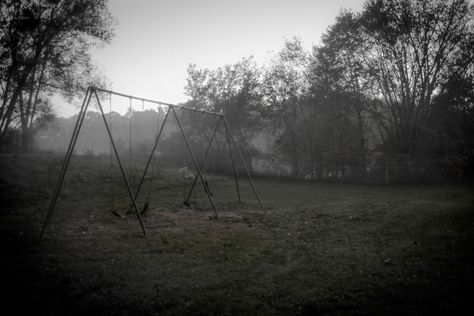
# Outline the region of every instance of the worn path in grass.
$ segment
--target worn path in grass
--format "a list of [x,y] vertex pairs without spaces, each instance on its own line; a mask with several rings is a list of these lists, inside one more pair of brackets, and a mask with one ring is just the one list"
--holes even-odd
[[162,314],[166,315],[253,314],[271,315],[356,314],[415,314],[460,312],[464,308],[473,308],[474,280],[474,200],[472,186],[374,186],[263,180],[256,181],[265,206],[262,211],[247,188],[242,187],[245,203],[236,203],[232,180],[215,176],[212,186],[219,209],[220,220],[214,220],[202,191],[197,193],[198,208],[181,207],[182,190],[176,185],[163,185],[143,219],[150,236],[142,238],[136,217],[117,218],[110,213],[110,201],[103,186],[104,174],[95,169],[100,163],[79,161],[86,170],[73,168],[45,238],[41,244],[36,243],[51,191],[51,169],[60,162],[48,157],[2,157],[0,232],[1,245],[0,274],[2,305],[33,314]]

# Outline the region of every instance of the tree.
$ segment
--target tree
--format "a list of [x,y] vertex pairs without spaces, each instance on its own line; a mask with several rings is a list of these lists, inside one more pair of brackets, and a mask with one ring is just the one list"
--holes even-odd
[[0,5],[0,41],[1,45],[0,78],[2,101],[0,108],[0,143],[11,124],[21,125],[24,145],[28,149],[31,138],[30,132],[39,109],[48,107],[47,98],[51,92],[61,92],[69,97],[80,91],[86,81],[94,80],[94,68],[90,60],[89,47],[100,42],[109,42],[112,36],[112,19],[108,11],[106,0],[53,0],[37,1],[25,0],[21,1],[5,0]]
[[374,83],[373,94],[382,101],[379,111],[379,123],[386,134],[384,138],[392,151],[405,154],[412,158],[423,156],[419,149],[426,135],[427,124],[433,111],[433,98],[440,93],[443,81],[454,73],[469,69],[473,61],[473,9],[466,0],[433,1],[415,0],[368,0],[360,17],[360,36],[371,47],[363,53],[363,58],[368,72]]
[[[215,70],[199,69],[193,64],[188,67],[188,75],[186,89],[186,93],[191,99],[185,104],[190,107],[224,114],[244,156],[249,160],[256,152],[250,141],[259,123],[260,116],[259,111],[262,97],[261,88],[261,72],[251,56],[231,65],[226,65]],[[213,118],[204,116],[196,116],[193,120],[189,119],[188,131],[195,135],[201,134],[201,140],[204,144],[211,136],[213,126],[212,122]]]
[[323,46],[313,48],[313,56],[314,60],[311,66],[311,80],[310,99],[314,113],[312,122],[314,126],[312,130],[314,142],[312,159],[317,178],[334,177],[345,179],[350,176],[360,178],[360,173],[356,173],[365,165],[360,158],[365,152],[365,146],[361,150],[359,118],[356,105],[353,90],[345,85],[344,76],[344,68],[339,65],[335,50]]
[[441,176],[444,178],[459,180],[468,180],[472,181],[474,177],[473,169],[474,165],[474,91],[472,88],[474,85],[474,68],[472,68],[467,73],[457,73],[448,78],[441,86],[440,92],[433,98],[432,113],[428,121],[423,144],[423,150],[433,161],[441,172]]
[[275,124],[276,132],[280,134],[277,143],[280,150],[284,153],[289,156],[293,166],[293,171],[295,176],[299,175],[301,171],[301,161],[304,156],[303,152],[307,149],[311,152],[313,142],[312,135],[313,137],[312,127],[316,126],[309,121],[314,117],[314,113],[309,106],[308,94],[310,85],[309,81],[308,68],[310,61],[309,54],[304,50],[301,40],[296,37],[291,40],[286,40],[282,49],[274,59],[266,71],[264,78],[264,84],[266,111]]
[[[316,50],[315,58],[319,61],[318,66],[314,70],[316,78],[324,78],[324,85],[330,83],[331,89],[339,94],[338,98],[347,106],[346,113],[351,124],[358,139],[358,144],[354,144],[353,155],[351,159],[359,161],[356,164],[352,163],[353,167],[358,170],[358,176],[363,177],[366,165],[365,158],[367,151],[367,135],[371,125],[367,121],[367,116],[369,111],[366,97],[370,92],[371,82],[367,75],[367,69],[364,65],[364,52],[369,49],[364,39],[360,34],[358,19],[359,15],[349,11],[343,10],[336,18],[335,24],[328,28],[328,32],[322,36],[322,47]],[[317,86],[319,81],[315,81]]]
[[[451,170],[463,169],[461,161],[469,160],[465,145],[470,133],[466,126],[470,112],[459,108],[468,108],[463,100],[470,100],[469,89],[460,89],[470,85],[474,58],[473,7],[465,0],[442,1],[438,0],[368,0],[361,14],[343,10],[323,37],[322,46],[315,49],[314,57],[317,61],[312,70],[313,93],[321,101],[339,100],[323,111],[331,117],[330,113],[335,111],[346,116],[341,122],[347,120],[346,129],[352,129],[359,139],[357,146],[347,137],[344,150],[346,158],[358,156],[360,171],[365,169],[365,154],[368,150],[367,137],[374,130],[378,131],[381,142],[378,147],[388,155],[435,164],[442,169],[449,169],[448,165],[458,165]],[[342,132],[335,130],[330,134],[334,135]],[[351,155],[351,148],[356,149]]]

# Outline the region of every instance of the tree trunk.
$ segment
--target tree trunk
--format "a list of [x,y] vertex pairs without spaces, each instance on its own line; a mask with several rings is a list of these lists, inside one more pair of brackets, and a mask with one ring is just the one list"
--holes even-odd
[[22,121],[21,130],[22,130],[21,137],[21,146],[22,152],[27,153],[31,152],[33,145],[33,135],[32,131],[30,127],[28,127],[28,124],[24,124]]

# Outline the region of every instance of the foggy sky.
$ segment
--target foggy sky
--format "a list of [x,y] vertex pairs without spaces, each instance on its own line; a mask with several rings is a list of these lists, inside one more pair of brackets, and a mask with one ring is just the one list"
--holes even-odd
[[[93,57],[98,67],[111,82],[113,90],[147,98],[173,103],[185,102],[187,98],[184,94],[188,63],[196,63],[199,68],[216,68],[252,55],[260,63],[268,59],[282,47],[284,40],[296,36],[302,39],[306,49],[310,50],[313,44],[318,44],[321,36],[329,25],[333,24],[336,16],[342,7],[356,11],[360,11],[365,0],[242,0],[238,1],[220,0],[109,0],[110,11],[118,23],[115,27],[115,37],[110,45],[92,50]],[[59,101],[56,110],[60,116],[69,116],[77,113],[77,107],[61,105]],[[123,113],[125,106],[117,105],[116,109]]]

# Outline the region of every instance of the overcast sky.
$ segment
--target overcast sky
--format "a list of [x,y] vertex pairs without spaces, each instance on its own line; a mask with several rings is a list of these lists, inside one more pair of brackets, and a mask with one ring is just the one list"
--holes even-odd
[[[289,39],[295,36],[301,38],[307,50],[319,42],[321,36],[329,25],[333,24],[336,16],[342,7],[360,12],[365,0],[220,0],[109,0],[110,11],[118,23],[115,27],[115,37],[110,45],[98,49],[94,49],[92,53],[98,67],[111,82],[113,90],[142,97],[173,103],[185,102],[187,98],[184,93],[188,65],[193,62],[200,68],[216,68],[253,55],[259,64],[268,59],[281,48],[285,38]],[[57,106],[58,115],[68,116],[77,113],[77,108],[69,106]]]

